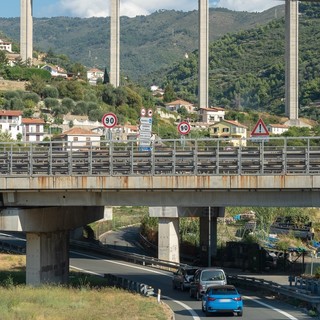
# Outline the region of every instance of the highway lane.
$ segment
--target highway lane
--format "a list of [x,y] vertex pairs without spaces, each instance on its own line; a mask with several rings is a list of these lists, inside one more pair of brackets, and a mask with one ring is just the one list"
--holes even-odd
[[[81,253],[72,251],[70,254],[70,266],[81,270],[90,272],[101,275],[108,273],[153,286],[156,292],[160,288],[162,298],[172,309],[175,315],[175,320],[200,320],[206,318],[201,309],[201,302],[190,298],[188,292],[182,292],[178,290],[173,290],[172,285],[172,273],[165,271],[133,264],[113,259],[99,257],[86,253]],[[272,297],[266,298],[253,295],[247,290],[239,290],[243,296],[245,307],[242,319],[247,320],[309,320],[313,319],[301,310],[292,306],[279,301],[274,300]],[[226,320],[229,316],[221,314],[212,318],[217,319],[222,319]]]

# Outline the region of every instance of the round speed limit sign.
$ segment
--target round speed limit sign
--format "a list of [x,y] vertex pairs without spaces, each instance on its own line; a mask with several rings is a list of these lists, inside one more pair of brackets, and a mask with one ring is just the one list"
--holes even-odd
[[186,121],[182,121],[184,122],[180,122],[178,125],[178,129],[179,133],[185,135],[189,133],[191,128],[189,123]]
[[106,128],[110,128],[114,127],[117,123],[117,116],[113,113],[108,113],[104,115],[102,119],[102,123]]

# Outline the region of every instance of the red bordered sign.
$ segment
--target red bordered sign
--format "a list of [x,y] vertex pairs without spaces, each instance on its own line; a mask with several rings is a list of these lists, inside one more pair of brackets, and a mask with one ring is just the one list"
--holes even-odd
[[113,128],[117,123],[117,116],[113,113],[108,113],[104,115],[102,119],[102,124],[107,128]]
[[184,122],[180,122],[177,127],[180,134],[181,134],[185,135],[189,133],[191,129],[190,124],[186,121],[182,121]]

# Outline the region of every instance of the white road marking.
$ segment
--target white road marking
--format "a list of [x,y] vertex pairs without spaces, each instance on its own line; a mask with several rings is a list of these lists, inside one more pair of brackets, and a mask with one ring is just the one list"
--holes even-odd
[[[122,262],[109,260],[107,259],[102,259],[97,257],[82,253],[76,252],[73,251],[74,254],[81,255],[86,257],[104,261],[124,266],[141,270],[146,271],[157,274],[160,274],[164,276],[171,277],[169,274],[156,270],[150,270],[150,269]],[[273,310],[287,317],[288,319],[293,320],[298,320],[297,318],[293,316],[288,313],[277,308],[275,308],[270,305],[260,301],[255,297],[243,296],[245,298],[253,301],[263,306]],[[174,299],[167,296],[162,296],[165,298],[169,300],[180,305],[188,311],[193,318],[195,320],[199,320],[201,319],[198,315],[191,307],[184,303]],[[104,276],[101,274],[97,273],[88,271],[75,267],[70,266],[72,267],[72,268],[92,274],[100,276]]]
[[270,305],[260,301],[255,298],[257,297],[242,296],[245,298],[253,301],[263,306],[273,310],[287,317],[288,319],[293,320],[298,320],[297,318],[284,311],[281,310]]

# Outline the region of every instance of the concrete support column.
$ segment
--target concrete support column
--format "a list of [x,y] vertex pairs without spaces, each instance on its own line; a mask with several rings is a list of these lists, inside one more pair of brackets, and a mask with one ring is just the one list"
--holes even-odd
[[32,15],[33,11],[33,0],[20,0],[20,56],[23,62],[30,64],[32,64],[33,60],[33,19]]
[[298,125],[298,1],[294,0],[286,0],[285,5],[285,43],[286,41],[285,50],[285,59],[286,63],[285,76],[285,111],[291,125]]
[[111,35],[110,44],[110,82],[114,87],[118,87],[120,83],[120,0],[111,0],[110,2],[111,6],[110,10],[111,14],[110,27],[110,37]]
[[159,218],[158,235],[158,258],[164,260],[180,263],[179,246],[179,218]]
[[199,67],[199,75],[198,86],[199,86],[198,90],[199,108],[205,108],[209,107],[208,94],[208,85],[209,63],[209,13],[208,0],[199,0],[198,7],[199,5]]
[[68,283],[69,265],[69,231],[57,231],[59,232],[37,233],[27,233],[26,236],[27,241],[26,260],[26,284],[38,286],[36,285],[47,283]]

